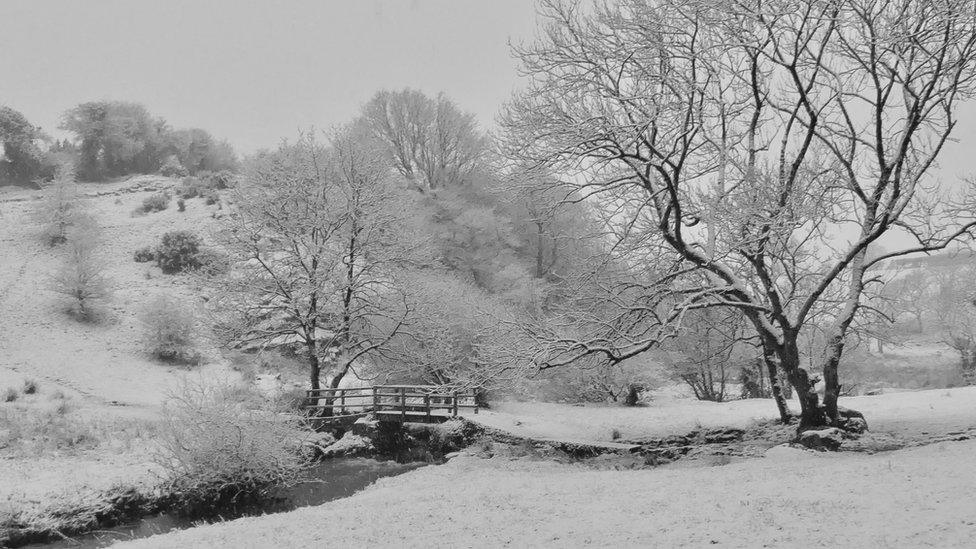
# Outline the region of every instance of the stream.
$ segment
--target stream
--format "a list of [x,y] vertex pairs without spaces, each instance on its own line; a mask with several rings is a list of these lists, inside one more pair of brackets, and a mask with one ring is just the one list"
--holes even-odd
[[[330,501],[348,497],[370,485],[380,478],[394,476],[422,467],[428,463],[401,463],[363,458],[339,458],[321,462],[309,471],[310,481],[282,490],[280,500],[269,504],[262,511],[249,514],[265,514],[289,511],[299,507],[318,505]],[[187,519],[167,513],[162,513],[145,517],[135,522],[59,541],[24,546],[31,548],[54,548],[91,549],[106,547],[119,541],[143,538],[175,530],[184,529],[222,520],[231,520],[240,516],[228,516],[209,521]]]

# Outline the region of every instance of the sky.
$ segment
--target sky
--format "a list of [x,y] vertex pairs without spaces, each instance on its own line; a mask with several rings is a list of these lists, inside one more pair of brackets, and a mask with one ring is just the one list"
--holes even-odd
[[349,121],[372,95],[381,89],[417,88],[431,95],[444,91],[465,110],[475,113],[484,128],[490,129],[500,107],[518,85],[517,66],[510,54],[509,41],[531,39],[536,22],[534,0],[265,0],[258,2],[235,0],[152,1],[122,0],[48,1],[42,0],[4,0],[0,13],[0,102],[25,114],[31,122],[56,135],[61,112],[83,101],[107,99],[137,101],[175,127],[202,127],[246,153],[275,145],[283,138],[294,138],[298,132],[312,127],[324,129]]
[[[141,102],[175,127],[200,127],[230,141],[243,154],[271,146],[310,128],[327,129],[351,120],[366,101],[380,89],[418,88],[431,95],[444,91],[464,109],[476,114],[484,129],[491,129],[499,108],[520,83],[508,43],[532,40],[537,23],[535,0],[163,0],[3,0],[0,9],[0,102],[24,113],[35,124],[55,135],[61,112],[83,101],[111,99]],[[976,103],[967,104],[959,113],[958,143],[950,143],[942,154],[938,176],[951,181],[976,172]]]

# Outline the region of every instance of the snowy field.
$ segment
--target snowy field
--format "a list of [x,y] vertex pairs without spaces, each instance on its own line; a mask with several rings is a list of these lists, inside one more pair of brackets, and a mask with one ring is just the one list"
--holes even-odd
[[972,473],[976,441],[939,444],[881,454],[819,454],[786,448],[774,448],[767,457],[719,467],[669,470],[595,471],[574,466],[521,459],[460,457],[442,466],[425,468],[380,482],[351,498],[283,514],[237,520],[117,545],[124,548],[223,547],[251,548],[392,547],[762,547],[972,547],[976,534],[976,474]]
[[[499,402],[490,410],[481,410],[477,415],[469,414],[469,418],[486,425],[528,437],[600,441],[611,441],[613,429],[618,430],[623,440],[656,437],[688,432],[700,427],[745,427],[757,420],[775,419],[779,416],[772,400],[754,399],[717,403],[665,396],[651,401],[648,406],[632,408],[604,405],[571,406],[563,404],[532,402]],[[911,392],[894,392],[882,395],[841,398],[840,405],[863,412],[872,431],[890,433],[909,438],[976,428],[976,386]],[[793,411],[799,411],[799,403],[795,400],[790,403]]]

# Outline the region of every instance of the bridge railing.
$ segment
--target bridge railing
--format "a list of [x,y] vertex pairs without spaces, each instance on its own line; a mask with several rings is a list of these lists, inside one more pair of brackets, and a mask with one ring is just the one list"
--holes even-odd
[[447,387],[432,385],[379,385],[370,387],[333,389],[329,388],[306,391],[305,409],[326,416],[342,416],[356,414],[374,413],[382,418],[404,421],[423,420],[427,421],[449,417],[457,417],[462,409],[473,409],[474,413],[478,413],[479,407],[476,401],[474,390],[457,391]]

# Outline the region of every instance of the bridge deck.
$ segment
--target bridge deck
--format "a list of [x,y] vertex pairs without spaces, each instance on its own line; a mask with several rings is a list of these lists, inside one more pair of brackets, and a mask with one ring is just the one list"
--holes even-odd
[[458,416],[461,409],[473,409],[474,413],[479,413],[473,390],[459,391],[449,387],[425,385],[380,385],[360,388],[307,390],[303,408],[309,413],[315,415],[317,420],[330,423],[346,422],[350,416],[360,417],[369,413],[375,414],[377,418],[386,421],[431,423],[442,422]]

